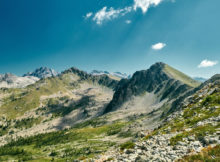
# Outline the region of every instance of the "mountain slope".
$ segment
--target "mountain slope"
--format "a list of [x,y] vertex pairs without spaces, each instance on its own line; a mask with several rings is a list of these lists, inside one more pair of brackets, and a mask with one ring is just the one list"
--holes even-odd
[[127,161],[197,161],[219,161],[220,159],[219,149],[220,145],[220,79],[219,75],[215,75],[210,79],[199,87],[196,88],[193,94],[189,96],[182,101],[180,109],[177,110],[168,116],[166,116],[164,121],[153,131],[145,134],[142,138],[135,142],[129,141],[121,145],[120,148],[108,152],[104,155],[99,158],[103,160],[112,159],[112,161],[118,161],[122,160]]
[[72,127],[74,125],[80,122],[88,120],[98,116],[102,113],[105,106],[109,103],[112,98],[115,86],[117,85],[117,81],[111,79],[107,76],[93,76],[75,68],[72,68],[65,71],[57,77],[51,77],[39,80],[34,84],[22,89],[0,89],[0,112],[1,110],[0,119],[0,145],[7,143],[7,140],[9,133],[13,132],[12,139],[16,139],[20,137],[35,135],[41,133],[46,133],[61,130]]
[[175,98],[178,97],[187,91],[199,85],[199,83],[182,73],[178,71],[163,63],[157,63],[153,65],[147,70],[144,70],[136,72],[131,79],[124,79],[120,81],[116,89],[113,99],[107,107],[104,113],[106,113],[117,110],[119,108],[126,102],[137,96],[142,96],[147,93],[148,94],[152,94],[155,99],[155,101],[151,100],[149,105],[154,105],[162,101],[166,100],[170,101]]
[[181,72],[173,68],[166,64],[165,63],[163,69],[165,73],[169,75],[170,77],[180,81],[185,84],[192,87],[195,87],[199,86],[200,83],[194,80],[188,76]]
[[[202,99],[209,96],[200,96],[200,93],[207,92],[213,89],[212,82],[218,81],[219,75],[217,75],[205,83],[195,88],[191,87],[198,84],[185,75],[163,63],[155,63],[150,69],[136,72],[131,79],[123,79],[119,82],[105,75],[94,76],[76,68],[71,68],[67,70],[55,77],[51,77],[40,80],[34,84],[22,89],[0,89],[0,146],[0,161],[26,160],[33,161],[50,161],[97,160],[120,160],[134,161],[143,158],[150,160],[155,158],[165,157],[172,160],[173,156],[184,157],[180,150],[173,150],[174,146],[170,145],[170,141],[176,141],[171,138],[184,132],[167,133],[170,126],[173,132],[177,128],[182,128],[187,131],[189,124],[187,118],[194,121],[203,116],[193,116],[194,109],[189,111],[189,107],[193,104],[197,104],[199,100],[196,99],[193,103],[187,97],[193,95]],[[187,116],[183,120],[181,115],[184,108],[192,117]],[[158,155],[156,148],[163,153],[165,151],[165,155]],[[170,111],[174,102],[178,105]],[[184,122],[186,127],[180,124],[178,119]],[[171,152],[163,150],[165,145]],[[205,116],[216,114],[217,110]],[[213,95],[218,97],[218,90]],[[150,152],[146,153],[147,148]]]
[[[220,82],[218,82],[218,76],[215,76],[197,89],[194,94],[183,101],[184,105],[178,110],[166,117],[162,123],[152,131],[145,128],[145,125],[155,123],[150,123],[149,118],[156,115],[154,111],[148,114],[134,115],[129,116],[123,120],[113,119],[110,117],[121,114],[117,111],[89,120],[80,123],[71,128],[60,131],[40,134],[28,137],[19,138],[15,141],[12,141],[3,147],[0,147],[0,157],[1,161],[15,160],[46,161],[70,161],[77,160],[81,161],[86,160],[94,161],[96,160],[103,161],[107,160],[116,161],[163,161],[161,160],[173,161],[184,158],[182,161],[193,161],[193,159],[202,160],[211,159],[218,160],[219,156],[218,152],[219,148],[218,142],[219,138],[219,102]],[[134,131],[138,127],[142,128],[139,130]],[[199,152],[205,147],[201,154]],[[198,152],[199,154],[193,155]]]
[[[96,86],[102,88],[102,86],[108,88],[113,92],[113,90],[117,83],[117,81],[111,79],[107,76],[93,76],[75,68],[70,69],[65,71],[60,75],[56,77],[42,79],[34,84],[27,87],[23,89],[7,90],[2,92],[6,97],[2,98],[2,103],[0,108],[2,112],[1,115],[6,115],[12,117],[22,115],[27,111],[31,110],[38,107],[42,107],[43,102],[45,99],[43,98],[51,98],[62,97],[66,96],[72,98],[74,95],[74,93],[80,93],[81,90],[86,91],[88,93],[93,90]],[[82,97],[87,95],[83,95],[82,93]]]

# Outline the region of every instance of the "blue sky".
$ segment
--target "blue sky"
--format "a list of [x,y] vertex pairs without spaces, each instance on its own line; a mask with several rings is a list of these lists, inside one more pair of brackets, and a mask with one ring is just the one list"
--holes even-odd
[[128,0],[66,0],[62,1],[58,0],[0,0],[0,73],[11,72],[20,75],[41,66],[47,66],[59,71],[75,66],[83,70],[90,71],[94,69],[125,72],[130,74],[138,70],[146,69],[155,62],[162,61],[178,69],[191,76],[196,76],[209,77],[216,73],[220,73],[220,66],[218,62],[220,61],[220,12],[219,8],[220,4],[219,0]]

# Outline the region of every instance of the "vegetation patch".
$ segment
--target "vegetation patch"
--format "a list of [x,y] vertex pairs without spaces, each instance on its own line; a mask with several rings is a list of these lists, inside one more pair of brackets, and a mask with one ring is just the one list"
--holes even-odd
[[[72,160],[82,158],[94,157],[96,155],[106,151],[110,147],[111,147],[117,144],[113,141],[109,140],[102,140],[107,135],[114,135],[121,132],[119,131],[128,123],[118,121],[111,124],[101,125],[103,126],[97,126],[102,120],[100,118],[100,121],[96,120],[92,121],[87,121],[87,123],[83,125],[78,125],[79,128],[72,128],[72,129],[55,132],[47,133],[25,138],[20,138],[16,141],[12,141],[3,147],[0,147],[0,149],[6,149],[10,150],[10,148],[17,148],[22,149],[26,152],[28,157],[32,156],[34,160],[38,160],[42,157],[50,158],[54,158],[56,161],[60,159],[65,159]],[[18,157],[14,157],[10,153],[10,158],[16,160],[20,159]],[[7,156],[3,153],[0,158],[4,158]],[[94,124],[97,127],[90,127]],[[81,127],[86,126],[88,127]]]
[[126,142],[120,145],[120,149],[123,150],[128,149],[132,149],[136,146],[135,145],[133,142],[129,141],[127,142]]
[[16,121],[14,127],[15,128],[23,128],[27,129],[32,127],[33,125],[38,124],[40,123],[42,119],[40,117],[38,118],[27,118],[19,120]]

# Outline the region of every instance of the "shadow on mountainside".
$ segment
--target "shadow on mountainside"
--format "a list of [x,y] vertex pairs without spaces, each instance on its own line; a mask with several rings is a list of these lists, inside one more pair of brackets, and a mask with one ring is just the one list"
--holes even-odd
[[103,104],[97,103],[97,102],[94,98],[96,97],[94,96],[83,96],[81,99],[73,103],[72,104],[72,105],[66,108],[61,108],[64,115],[59,121],[59,123],[54,126],[56,129],[61,130],[67,128],[69,128],[74,125],[80,122],[90,118],[98,116],[102,113],[99,112],[103,111],[104,107]]

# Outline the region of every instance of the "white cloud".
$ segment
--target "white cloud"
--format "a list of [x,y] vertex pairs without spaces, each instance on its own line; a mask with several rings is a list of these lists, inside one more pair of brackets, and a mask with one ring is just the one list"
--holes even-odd
[[[143,13],[146,13],[150,7],[157,6],[164,0],[133,0],[133,5],[122,8],[116,9],[112,8],[114,7],[107,8],[106,6],[102,8],[102,9],[97,12],[93,14],[92,12],[86,14],[85,19],[87,19],[91,17],[93,17],[92,20],[96,22],[99,25],[101,25],[103,22],[109,20],[107,21],[120,17],[118,16],[123,16],[132,11],[136,11],[139,7],[141,9]],[[125,22],[128,24],[129,24],[130,21]],[[169,1],[173,1],[175,0],[171,0]]]
[[86,14],[85,19],[86,19],[90,18],[93,14],[94,13],[90,12]]
[[122,9],[115,9],[112,7],[108,9],[107,7],[103,7],[100,11],[97,12],[93,18],[93,22],[94,20],[97,24],[101,25],[104,21],[109,20],[115,19],[116,18],[120,16],[123,16],[128,13],[131,12],[132,8],[130,7],[126,7]]
[[198,66],[198,68],[202,68],[211,67],[219,63],[217,62],[219,61],[211,61],[206,59],[202,61]]
[[131,24],[131,20],[126,20],[125,23],[127,24]]
[[165,43],[159,43],[152,45],[151,49],[152,48],[154,50],[159,50],[163,49],[166,45]]
[[163,0],[134,0],[134,6],[133,6],[135,11],[138,9],[136,8],[141,8],[142,12],[145,13],[146,13],[151,6],[156,6],[160,4]]

